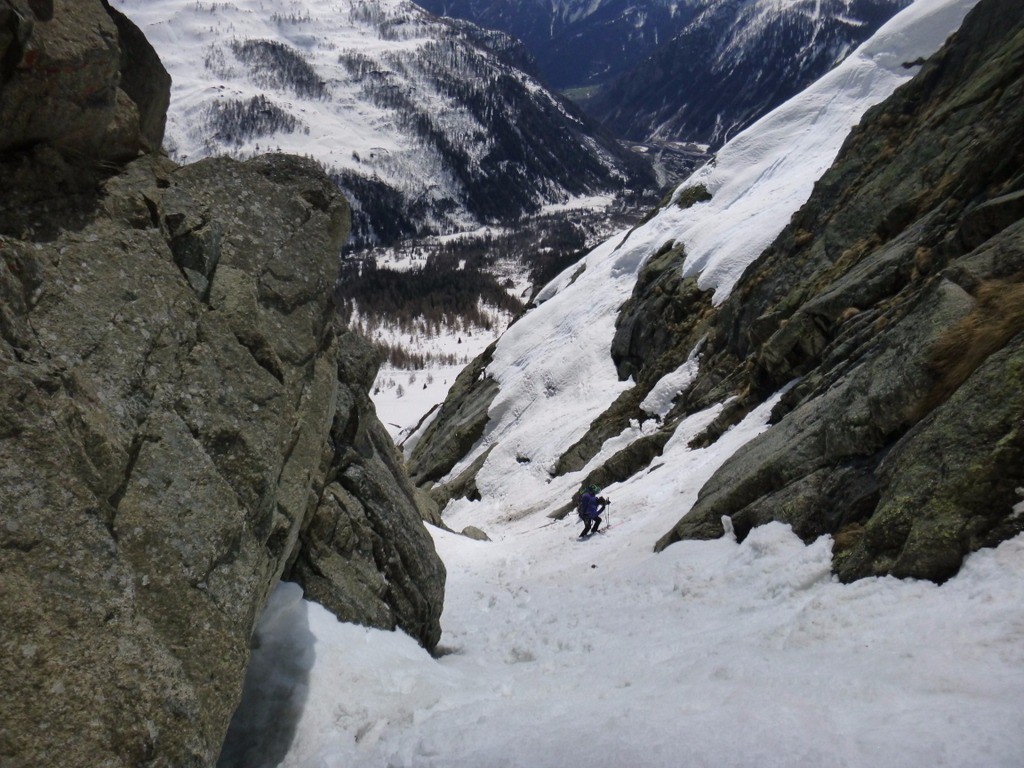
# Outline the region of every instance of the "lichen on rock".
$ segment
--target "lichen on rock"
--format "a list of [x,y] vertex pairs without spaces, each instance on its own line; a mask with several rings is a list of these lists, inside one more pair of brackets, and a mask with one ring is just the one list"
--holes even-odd
[[[99,1],[56,5],[52,22],[37,18],[1,44],[23,57],[0,81],[0,177],[0,509],[0,593],[5,615],[0,640],[0,763],[7,765],[214,765],[242,687],[253,629],[271,590],[285,572],[300,579],[349,620],[407,631],[429,648],[439,639],[445,571],[417,514],[411,487],[366,395],[369,383],[349,334],[338,322],[331,293],[349,223],[348,206],[328,177],[311,161],[276,154],[243,162],[215,158],[182,168],[157,153],[162,95],[139,80],[159,65],[132,24]],[[46,124],[45,110],[64,102],[29,104],[33,62],[23,58],[35,43],[50,57],[67,54],[84,64],[77,77],[58,80],[63,100],[92,106]],[[369,558],[339,535],[315,537],[327,510],[343,495],[362,512],[373,546]],[[105,141],[126,100],[134,105],[131,140],[106,151],[86,151]],[[25,21],[28,5],[9,0],[0,5],[0,22]],[[89,103],[84,94],[99,82],[112,96]]]

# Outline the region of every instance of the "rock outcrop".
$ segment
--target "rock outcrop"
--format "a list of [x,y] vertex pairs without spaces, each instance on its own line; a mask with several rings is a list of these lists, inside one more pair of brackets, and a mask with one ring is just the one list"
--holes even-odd
[[799,380],[772,414],[776,425],[737,453],[705,486],[694,509],[657,543],[660,549],[681,538],[721,536],[723,515],[731,517],[738,536],[769,520],[784,520],[807,541],[827,532],[835,536],[835,567],[842,579],[889,573],[941,581],[956,572],[965,553],[996,543],[1024,529],[1013,512],[1024,477],[1020,387],[1024,258],[1024,100],[1024,21],[1010,0],[981,0],[961,29],[910,83],[865,117],[809,200],[769,250],[752,265],[713,323],[699,379],[688,396],[691,410],[734,391],[749,407],[794,378]]
[[316,505],[304,522],[299,544],[286,575],[303,586],[308,597],[326,606],[341,619],[386,629],[400,628],[432,650],[440,639],[439,617],[444,595],[445,572],[420,517],[416,496],[400,455],[385,428],[377,418],[368,394],[380,362],[368,343],[354,334],[342,333],[338,361],[339,385],[329,440],[333,456]]
[[[118,165],[145,151],[158,151],[162,141],[171,80],[151,46],[132,23],[101,1],[75,2],[68,0],[1,0],[0,7],[0,175],[4,198],[0,203],[0,231],[9,234],[47,235],[46,228],[54,226],[53,212],[59,210],[63,225],[92,203],[96,182]],[[78,198],[79,207],[68,204]]]
[[51,20],[44,3],[7,0],[0,7],[0,223],[0,601],[0,762],[5,766],[214,765],[242,688],[252,630],[270,591],[282,576],[299,579],[309,594],[346,619],[388,629],[400,627],[431,649],[439,640],[445,571],[419,518],[412,488],[366,396],[376,363],[367,346],[338,325],[330,294],[349,223],[348,207],[326,175],[308,160],[272,155],[242,163],[220,158],[181,168],[150,150],[159,146],[168,85],[140,32],[101,2],[55,3]]
[[460,373],[453,385],[445,402],[411,448],[408,464],[410,477],[417,486],[428,488],[435,502],[442,508],[450,499],[471,495],[475,486],[475,475],[480,463],[464,472],[453,482],[437,486],[433,486],[453,469],[482,436],[488,422],[488,409],[498,393],[498,386],[485,372],[494,350],[493,344]]

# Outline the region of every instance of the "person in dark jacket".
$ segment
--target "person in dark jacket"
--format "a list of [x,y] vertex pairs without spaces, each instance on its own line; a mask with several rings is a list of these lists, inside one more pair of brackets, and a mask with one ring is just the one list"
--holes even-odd
[[608,499],[598,496],[599,490],[596,486],[591,485],[584,491],[579,500],[578,512],[580,520],[584,522],[584,529],[578,538],[582,539],[587,537],[592,533],[596,533],[602,521],[600,516],[608,505]]

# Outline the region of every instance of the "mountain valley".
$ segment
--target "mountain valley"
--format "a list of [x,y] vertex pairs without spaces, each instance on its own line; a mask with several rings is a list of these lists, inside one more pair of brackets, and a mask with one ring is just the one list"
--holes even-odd
[[[710,100],[698,112],[715,117],[704,141],[681,140],[666,115],[633,104],[648,135],[628,148],[545,87],[528,52],[509,35],[435,17],[401,0],[313,3],[0,0],[0,766],[240,768],[407,768],[838,765],[854,768],[1018,766],[1024,746],[1024,130],[1024,22],[1017,0],[820,1],[763,0],[662,5],[652,19],[724,19],[759,9],[746,52],[772,39],[791,78],[828,69],[792,96],[768,70],[724,56],[727,89],[764,114],[732,117]],[[644,43],[643,6],[544,4],[520,32],[566,36],[602,18],[615,36],[624,18]],[[602,497],[599,534],[581,537],[578,499],[585,487]],[[726,50],[732,27],[705,26]]]
[[528,59],[518,42],[501,33],[485,31],[466,23],[434,18],[406,0],[377,0],[325,5],[295,1],[284,12],[254,0],[234,3],[196,2],[145,3],[140,0],[116,0],[115,6],[135,19],[166,63],[173,82],[166,143],[172,157],[184,162],[221,154],[243,158],[268,150],[292,152],[316,159],[346,193],[353,206],[353,246],[366,247],[509,224],[576,197],[651,193],[655,180],[647,161],[618,143],[564,99],[544,89],[526,69]]
[[506,32],[522,40],[546,80],[573,98],[614,134],[636,142],[690,142],[715,148],[835,66],[891,16],[907,4],[909,0],[742,0],[686,0],[682,2],[661,0],[548,3],[505,0],[423,0],[428,10]]

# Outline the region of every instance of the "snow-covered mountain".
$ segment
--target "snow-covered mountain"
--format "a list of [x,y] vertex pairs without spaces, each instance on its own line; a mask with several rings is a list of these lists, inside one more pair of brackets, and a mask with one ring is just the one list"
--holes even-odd
[[522,40],[534,57],[540,70],[551,85],[562,90],[583,89],[604,83],[627,71],[680,31],[705,0],[423,0],[419,4],[433,13],[471,21],[485,28],[502,30]]
[[[955,573],[965,554],[1023,529],[1018,511],[1022,464],[999,459],[1005,441],[1015,442],[1024,402],[1001,391],[1024,338],[1018,299],[1024,262],[1020,231],[1024,109],[1010,95],[1020,86],[1020,40],[1000,19],[1011,0],[991,0],[936,58],[920,65],[971,8],[971,0],[918,0],[824,77],[729,142],[708,165],[694,173],[650,219],[600,246],[537,294],[538,307],[525,315],[461,376],[449,398],[410,441],[410,474],[456,516],[474,516],[486,525],[568,511],[572,493],[589,483],[622,488],[638,510],[656,507],[669,496],[680,520],[656,542],[659,550],[685,538],[717,538],[732,525],[740,538],[767,521],[784,520],[807,542],[823,535],[836,536],[836,573],[846,580],[887,573],[942,581]],[[675,498],[673,477],[686,477],[707,448],[736,438],[735,427],[762,412],[773,426],[721,466],[696,497]]]
[[520,0],[423,0],[422,5],[436,13],[464,19],[518,36],[534,56],[542,73],[556,87],[570,92],[586,110],[618,135],[639,142],[689,141],[718,146],[765,113],[797,93],[840,61],[910,0],[677,0],[532,2]]
[[698,14],[675,36],[626,73],[599,90],[587,104],[587,110],[620,135],[639,140],[691,140],[718,146],[762,115],[799,92],[838,63],[910,0],[891,0],[706,0]]
[[[888,369],[922,356],[928,335],[943,330],[936,307],[970,314],[979,275],[1003,269],[1018,288],[1024,255],[1021,225],[1021,21],[1003,34],[1016,0],[982,0],[969,31],[924,69],[901,66],[933,53],[973,6],[972,0],[917,0],[825,78],[733,139],[650,220],[611,239],[551,283],[528,312],[464,376],[462,392],[435,416],[413,451],[414,468],[454,496],[443,517],[450,528],[483,527],[493,540],[479,543],[442,530],[433,533],[448,570],[442,658],[433,659],[402,637],[340,625],[289,587],[279,591],[265,619],[258,681],[286,713],[301,705],[285,765],[553,766],[818,766],[870,767],[1016,765],[1024,751],[1024,682],[1019,603],[1024,597],[1024,541],[1020,535],[973,553],[947,582],[869,576],[849,585],[833,577],[834,558],[857,532],[800,541],[797,523],[725,528],[714,541],[680,541],[653,555],[650,544],[692,506],[722,491],[712,478],[745,452],[749,460],[835,455],[847,427],[869,439],[886,426],[867,409],[833,406],[818,416],[816,442],[788,441],[797,399],[857,384],[869,402],[888,408],[901,381],[869,356],[888,346]],[[709,338],[662,376],[621,379],[612,358],[624,308],[639,293],[668,297],[653,322],[677,340],[689,334],[671,304],[700,293],[693,319],[728,313],[737,334],[785,333],[786,320],[808,343],[836,311],[845,326],[817,354],[835,366],[823,381],[818,371],[782,385],[707,440],[700,440],[743,396],[744,370],[765,362],[754,352],[733,358],[732,376],[702,377],[721,339]],[[1006,499],[1020,479],[1021,344],[1019,316],[1013,346],[991,354],[999,375],[988,380],[990,409],[1007,414],[987,485],[999,489],[1002,518],[1019,518],[1024,503]],[[900,444],[886,451],[887,484],[902,484],[901,504],[912,504],[962,470],[951,443],[937,440],[918,468],[907,467]],[[577,544],[575,520],[552,517],[598,468],[609,468],[610,531]],[[988,413],[961,398],[904,434],[911,440],[962,419],[946,439],[966,445],[989,426]],[[777,463],[726,490],[756,496],[755,487],[770,487],[767,506],[798,519],[804,497],[777,495],[788,478]],[[617,410],[626,422],[575,470],[559,472],[561,460],[607,413]],[[427,468],[422,442],[473,431],[483,408],[484,424],[449,465]],[[912,523],[928,546],[979,533],[976,518],[966,532],[932,528],[953,504],[939,500]],[[837,463],[795,483],[805,491],[856,474],[871,457],[840,455]],[[758,298],[758,290],[782,292],[789,304],[750,318],[732,297]],[[671,434],[637,471],[623,472],[627,451],[667,429]],[[284,657],[315,648],[302,668],[273,679],[274,644]],[[892,328],[923,312],[920,335],[893,349]],[[821,213],[822,198],[848,216],[822,231],[805,228]],[[851,501],[833,485],[821,490],[827,514],[839,514]],[[810,322],[794,311],[814,284],[823,290]],[[697,386],[708,405],[688,414],[672,408]],[[918,247],[913,237],[936,225],[950,236]],[[882,306],[847,304],[854,287],[863,296],[885,294]],[[858,225],[869,228],[860,250],[841,243]],[[861,504],[886,490],[864,483]],[[917,70],[920,76],[865,116]],[[956,157],[939,158],[942,136]],[[772,271],[788,260],[787,281]],[[756,259],[768,268],[743,275]],[[964,481],[960,491],[987,491]]]
[[[674,192],[673,201],[644,223],[611,238],[549,284],[537,297],[538,306],[509,328],[477,370],[469,369],[468,381],[494,383],[486,424],[468,452],[450,465],[434,466],[416,453],[445,414],[437,415],[405,446],[412,451],[414,480],[451,480],[483,458],[475,479],[485,504],[467,504],[487,524],[514,509],[524,511],[549,508],[580,482],[575,471],[555,481],[536,482],[556,471],[561,456],[583,436],[595,420],[637,382],[621,379],[611,354],[621,310],[633,294],[642,266],[678,244],[686,259],[683,273],[700,291],[713,292],[713,304],[722,305],[749,264],[767,248],[806,201],[817,179],[828,169],[849,132],[868,108],[884,99],[915,72],[902,65],[934,52],[970,7],[968,0],[918,0],[831,72],[733,139]],[[685,362],[677,376],[656,387],[658,402],[642,409],[650,418],[609,443],[589,462],[597,466],[630,441],[641,438],[667,411],[663,406],[685,387],[693,364]],[[522,472],[534,477],[532,482],[510,481]],[[574,386],[580,371],[586,371],[586,386]]]
[[560,204],[575,196],[619,192],[633,185],[646,186],[653,180],[645,163],[602,131],[565,100],[548,91],[519,67],[528,65],[524,50],[507,35],[480,30],[465,22],[436,19],[406,0],[350,0],[325,4],[304,0],[275,5],[253,0],[222,2],[118,0],[113,4],[135,21],[154,45],[174,80],[165,142],[173,157],[191,161],[214,153],[247,156],[274,149],[314,157],[336,176],[355,209],[354,237],[359,243],[392,242],[407,237],[472,229],[484,223],[509,222],[549,204]]

